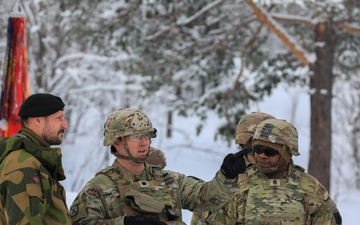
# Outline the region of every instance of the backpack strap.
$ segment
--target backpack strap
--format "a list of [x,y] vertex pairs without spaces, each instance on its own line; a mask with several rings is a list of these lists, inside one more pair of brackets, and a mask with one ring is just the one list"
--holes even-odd
[[106,176],[112,180],[117,187],[119,192],[120,199],[122,207],[121,206],[122,215],[138,215],[139,213],[127,204],[125,202],[125,194],[129,189],[127,184],[130,182],[125,179],[122,178],[124,178],[124,174],[118,169],[113,166],[110,166],[100,171],[95,175],[97,175],[101,174]]

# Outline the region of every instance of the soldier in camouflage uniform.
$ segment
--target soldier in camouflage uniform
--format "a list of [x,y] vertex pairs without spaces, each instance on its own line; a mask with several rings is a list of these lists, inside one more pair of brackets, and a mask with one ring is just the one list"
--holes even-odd
[[238,188],[237,183],[238,174],[243,173],[246,168],[245,160],[241,154],[230,154],[225,157],[220,169],[212,180],[207,182],[175,172],[163,170],[162,166],[152,165],[145,162],[148,155],[151,138],[155,136],[155,130],[148,118],[143,111],[133,108],[118,110],[109,115],[104,125],[104,146],[110,146],[111,152],[116,158],[113,164],[97,173],[85,186],[76,197],[70,209],[70,215],[74,225],[93,225],[98,224],[107,225],[150,225],[183,224],[181,209],[209,211],[220,207],[225,204]]
[[[239,145],[241,151],[242,150],[246,149],[250,151],[252,144],[252,138],[255,132],[257,125],[261,122],[267,119],[272,119],[276,118],[269,114],[261,112],[252,112],[252,113],[242,116],[238,123],[237,128],[235,134],[235,143]],[[210,212],[208,211],[206,212],[194,212],[192,216],[191,223],[192,225],[198,224],[202,224],[206,222],[200,222],[209,216]],[[252,151],[244,156],[247,164],[254,163],[253,153]]]
[[18,114],[21,119],[22,129],[16,134],[10,137],[5,137],[0,140],[0,225],[72,225],[66,203],[64,187],[58,182],[65,179],[64,171],[61,162],[61,148],[51,148],[50,145],[58,145],[62,143],[64,131],[69,127],[64,117],[64,104],[60,98],[56,96],[48,94],[34,94],[27,98],[21,106]]
[[248,164],[245,174],[239,174],[239,181],[240,189],[222,209],[210,212],[205,218],[193,220],[191,224],[240,225],[240,224],[279,225],[287,224],[296,225],[331,225],[342,224],[342,219],[334,201],[330,197],[328,191],[313,177],[307,173],[300,166],[293,164],[292,155],[298,156],[298,134],[296,128],[291,124],[284,120],[272,119],[267,119],[260,123],[257,127],[252,139],[252,147],[254,154],[255,164]]

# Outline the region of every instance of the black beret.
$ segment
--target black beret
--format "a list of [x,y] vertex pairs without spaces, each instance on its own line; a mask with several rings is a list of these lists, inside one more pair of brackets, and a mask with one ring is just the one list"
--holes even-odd
[[62,98],[49,94],[42,93],[38,93],[30,96],[26,99],[20,107],[19,113],[18,114],[21,118],[36,117],[41,117],[50,115],[55,113],[63,109],[65,105],[61,99]]

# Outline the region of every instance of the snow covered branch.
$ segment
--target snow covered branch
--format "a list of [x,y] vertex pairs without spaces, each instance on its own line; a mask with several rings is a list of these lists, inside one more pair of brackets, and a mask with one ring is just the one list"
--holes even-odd
[[351,25],[346,23],[341,23],[340,22],[339,27],[348,32],[356,34],[360,34],[360,27],[358,26]]
[[307,57],[308,54],[306,52],[302,47],[298,45],[296,40],[293,40],[291,36],[283,29],[281,25],[276,22],[261,6],[257,6],[252,0],[245,0],[248,4],[254,11],[259,21],[263,22],[269,29],[271,31],[276,35],[279,37],[279,38],[289,49],[304,65],[309,66],[309,61],[310,61]]
[[298,16],[289,15],[287,14],[271,13],[272,18],[276,19],[277,21],[281,21],[297,23],[301,23],[305,24],[310,27],[314,27],[317,22],[318,24],[318,21],[310,18]]
[[218,0],[208,4],[199,11],[193,15],[187,18],[180,21],[178,21],[175,23],[179,26],[182,26],[190,23],[195,20],[202,15],[208,11],[224,1],[225,0]]
[[153,40],[165,33],[171,29],[176,26],[183,26],[188,24],[195,20],[208,11],[224,1],[225,0],[217,0],[208,4],[200,10],[193,15],[185,19],[184,19],[177,21],[175,25],[169,26],[164,27],[157,32],[151,35],[147,36],[144,40],[148,41]]

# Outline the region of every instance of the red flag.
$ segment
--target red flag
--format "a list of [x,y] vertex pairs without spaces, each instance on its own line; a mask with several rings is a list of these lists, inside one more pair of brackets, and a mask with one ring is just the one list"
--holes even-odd
[[30,90],[29,86],[28,71],[27,44],[26,33],[26,19],[24,13],[18,12],[20,13],[12,13],[8,21],[7,45],[4,68],[4,72],[2,80],[1,101],[0,130],[1,128],[2,137],[10,136],[18,132],[21,128],[20,119],[17,115],[21,104],[29,95]]

